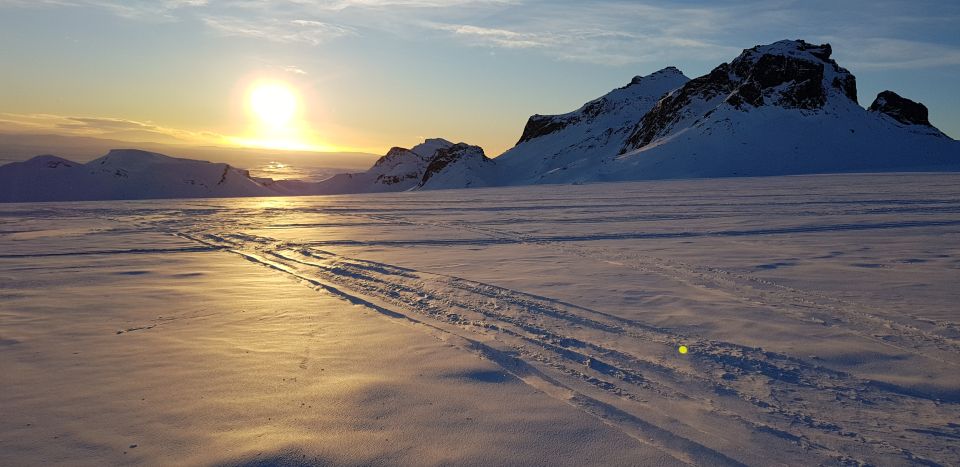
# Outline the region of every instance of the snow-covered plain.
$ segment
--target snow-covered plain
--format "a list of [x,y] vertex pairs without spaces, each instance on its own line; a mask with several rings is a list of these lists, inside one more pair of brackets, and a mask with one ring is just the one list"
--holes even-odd
[[0,204],[0,464],[393,464],[601,464],[674,465],[960,464],[960,174],[881,174],[642,182],[312,197]]

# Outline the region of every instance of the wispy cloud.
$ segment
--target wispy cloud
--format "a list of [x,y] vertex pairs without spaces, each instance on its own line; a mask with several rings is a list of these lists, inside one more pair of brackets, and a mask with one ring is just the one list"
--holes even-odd
[[316,46],[335,38],[354,35],[355,29],[348,27],[319,21],[298,19],[290,20],[269,19],[265,20],[252,20],[236,17],[207,17],[203,19],[205,24],[217,32],[227,36],[249,37],[283,43],[299,43]]
[[925,68],[960,65],[960,48],[940,45],[927,42],[876,37],[868,38],[824,37],[836,46],[836,56],[839,61],[849,68],[857,70],[881,70]]
[[556,39],[548,35],[529,33],[523,33],[502,29],[460,24],[442,24],[432,23],[431,27],[438,30],[450,32],[456,35],[473,41],[477,44],[509,48],[529,48],[550,46],[556,44]]
[[635,2],[594,2],[557,4],[539,11],[537,15],[499,15],[492,19],[497,24],[422,22],[428,28],[449,33],[469,46],[480,46],[509,49],[534,49],[561,60],[611,65],[620,65],[667,60],[668,57],[689,58],[706,58],[722,56],[740,50],[715,40],[718,29],[731,14],[723,9],[654,6]]
[[837,45],[848,44],[857,53],[848,55],[847,64],[868,69],[956,66],[960,49],[954,27],[960,19],[960,3],[935,0],[900,1],[896,0],[748,0],[735,2],[696,0],[657,1],[647,0],[171,0],[0,0],[0,6],[28,7],[93,6],[126,18],[150,21],[197,20],[221,36],[252,38],[271,42],[314,47],[367,34],[413,41],[455,40],[468,47],[484,47],[544,55],[560,60],[620,66],[634,63],[730,60],[741,48],[785,38],[828,38]]
[[322,7],[334,10],[340,10],[350,8],[374,8],[397,7],[420,8],[457,8],[466,5],[501,5],[518,4],[522,2],[516,0],[335,0],[331,1],[313,2]]
[[308,75],[308,72],[296,66],[292,65],[282,66],[282,70],[289,73],[300,75]]
[[181,9],[189,8],[204,7],[209,4],[209,0],[62,0],[0,0],[0,7],[6,6],[21,7],[98,7],[109,11],[121,17],[135,19],[153,21],[166,21],[176,19],[174,12]]

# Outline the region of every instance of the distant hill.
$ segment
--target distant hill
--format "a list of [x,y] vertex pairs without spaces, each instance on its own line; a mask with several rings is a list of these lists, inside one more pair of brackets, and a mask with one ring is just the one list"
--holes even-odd
[[276,194],[251,177],[246,170],[237,169],[227,164],[174,158],[156,153],[132,150],[112,150],[104,156],[82,164],[52,155],[37,156],[29,160],[0,166],[0,201],[7,202],[174,198],[269,196]]
[[132,147],[151,152],[178,156],[177,157],[226,163],[236,167],[243,167],[257,173],[256,168],[273,163],[281,163],[311,172],[328,173],[334,168],[333,173],[360,170],[367,167],[377,159],[378,155],[358,152],[322,152],[279,150],[259,148],[236,148],[143,142],[134,143],[104,138],[70,135],[36,134],[17,134],[0,132],[0,165],[10,162],[24,161],[38,154],[53,154],[78,162],[87,162],[106,153],[111,149]]
[[308,195],[343,193],[360,193],[484,186],[490,184],[494,176],[495,163],[486,157],[480,147],[438,139],[429,139],[411,149],[393,148],[364,172],[337,175],[321,182],[282,180],[251,176],[249,171],[226,164],[171,157],[157,153],[134,149],[114,149],[101,157],[85,163],[80,163],[52,155],[44,155],[0,166],[0,202],[111,200]]

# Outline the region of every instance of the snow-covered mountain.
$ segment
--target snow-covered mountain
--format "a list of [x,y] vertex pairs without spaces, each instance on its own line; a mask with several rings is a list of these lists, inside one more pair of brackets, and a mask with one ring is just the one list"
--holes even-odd
[[791,174],[870,171],[960,170],[960,145],[929,124],[925,107],[889,92],[882,93],[869,111],[858,104],[855,77],[830,58],[832,51],[828,44],[814,45],[798,40],[779,42],[746,50],[729,64],[724,63],[707,75],[694,79],[665,97],[639,122],[618,156],[605,166],[596,168],[593,179],[608,180]]
[[50,155],[37,156],[29,160],[0,166],[0,202],[130,199],[264,196],[277,195],[260,181],[250,177],[248,172],[223,163],[212,163],[188,159],[180,159],[141,150],[125,149],[111,151],[106,155],[83,164]]
[[463,143],[454,143],[441,138],[432,138],[410,149],[395,147],[382,157],[366,172],[337,175],[327,180],[314,184],[306,184],[299,182],[280,181],[269,184],[270,188],[290,194],[374,193],[447,188],[458,188],[488,186],[492,184],[496,176],[494,172],[495,163],[485,156],[481,148]]
[[436,138],[427,140],[411,149],[394,147],[366,172],[337,175],[321,182],[310,182],[251,177],[248,171],[235,168],[227,164],[176,158],[156,153],[133,149],[111,150],[107,155],[83,164],[51,155],[37,156],[29,160],[0,166],[0,202],[105,200],[304,195],[387,192],[487,186],[493,184],[496,164],[485,156],[481,147]]
[[706,75],[689,81],[673,67],[635,80],[626,87],[614,91],[567,115],[531,117],[517,145],[496,159],[500,168],[499,183],[506,185],[700,177],[747,176],[845,172],[960,170],[960,146],[929,123],[926,107],[889,91],[881,93],[868,111],[857,103],[856,78],[831,58],[831,45],[812,45],[801,40],[785,40],[748,49],[731,62],[722,64]]
[[498,174],[495,162],[485,156],[482,147],[459,143],[448,147],[438,149],[430,160],[416,189],[421,190],[480,187],[492,186],[496,183]]
[[495,159],[502,172],[502,182],[509,184],[524,184],[541,182],[553,179],[576,179],[578,170],[584,167],[591,167],[619,153],[637,123],[666,93],[682,86],[690,80],[676,67],[669,67],[646,76],[636,76],[627,84],[585,104],[581,108],[563,115],[535,115],[530,117],[516,146]]

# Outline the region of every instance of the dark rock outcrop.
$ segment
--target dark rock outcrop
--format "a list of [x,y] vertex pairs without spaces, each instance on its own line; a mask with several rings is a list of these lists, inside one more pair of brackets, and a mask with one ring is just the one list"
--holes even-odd
[[644,115],[627,140],[626,147],[638,147],[648,144],[656,135],[669,129],[674,122],[679,121],[684,111],[695,97],[700,99],[709,100],[723,94],[729,94],[734,85],[730,78],[730,64],[723,63],[708,74],[694,79],[690,81],[678,90],[671,93],[660,100],[651,111]]
[[903,97],[892,91],[887,90],[880,93],[871,105],[868,110],[872,112],[879,112],[889,116],[901,123],[911,125],[917,125],[932,126],[928,118],[928,108],[922,104]]
[[528,119],[521,136],[516,145],[530,140],[557,132],[570,125],[576,123],[580,119],[563,116],[538,115],[533,115]]
[[442,171],[449,165],[464,159],[471,158],[479,158],[486,162],[492,161],[484,154],[483,149],[478,146],[471,145],[464,143],[458,143],[446,148],[438,149],[430,160],[420,182],[419,186],[424,186],[433,176]]
[[847,99],[857,102],[855,77],[831,59],[832,49],[829,44],[816,45],[798,39],[748,49],[729,64],[723,63],[708,74],[692,80],[676,91],[666,96],[638,123],[621,152],[626,152],[646,145],[658,137],[668,133],[671,127],[679,121],[698,116],[690,105],[696,100],[706,104],[716,100],[709,108],[724,103],[746,112],[753,108],[770,105],[790,109],[815,110],[824,108],[832,89]]

